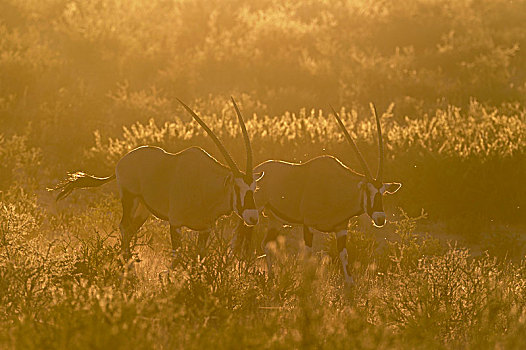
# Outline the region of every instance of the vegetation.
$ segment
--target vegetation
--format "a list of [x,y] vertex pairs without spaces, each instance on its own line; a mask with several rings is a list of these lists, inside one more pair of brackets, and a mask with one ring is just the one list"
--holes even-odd
[[[526,344],[526,249],[524,237],[526,158],[525,1],[483,0],[329,1],[103,0],[91,1],[59,0],[6,0],[0,2],[0,332],[0,348],[262,348],[524,348]],[[259,244],[266,226],[259,225],[251,246],[254,254],[242,258],[227,254],[234,218],[219,219],[205,258],[197,258],[196,234],[185,230],[183,245],[171,262],[167,225],[151,219],[141,231],[135,249],[141,261],[129,273],[121,260],[119,236],[120,203],[112,185],[76,193],[58,205],[46,190],[69,171],[82,170],[98,175],[109,175],[120,156],[142,144],[158,145],[172,152],[197,144],[222,160],[208,136],[176,105],[175,96],[191,103],[218,134],[238,162],[244,161],[244,147],[229,100],[231,94],[240,102],[252,140],[255,162],[273,158],[299,162],[324,154],[333,154],[354,169],[360,169],[327,107],[336,106],[374,171],[376,160],[375,125],[366,105],[374,100],[382,117],[387,156],[386,179],[403,183],[402,190],[385,201],[393,220],[390,239],[381,242],[351,222],[348,249],[356,286],[344,289],[334,237],[316,235],[316,256],[303,262],[300,240],[294,230],[276,246],[276,278],[271,281],[266,274]],[[443,239],[443,232],[454,234],[459,243]]]
[[167,227],[153,222],[145,228],[149,235],[140,241],[146,245],[138,247],[142,261],[136,265],[137,274],[123,275],[116,227],[118,202],[110,196],[85,211],[69,210],[59,217],[43,216],[33,198],[19,193],[3,200],[1,210],[0,267],[0,346],[16,348],[200,348],[210,346],[218,348],[247,347],[280,348],[438,348],[524,348],[526,305],[526,265],[524,260],[512,261],[510,257],[498,258],[490,252],[473,258],[467,248],[441,245],[435,238],[414,234],[416,220],[402,214],[395,226],[397,239],[382,247],[373,239],[353,229],[349,245],[356,284],[351,290],[344,289],[334,238],[324,237],[323,248],[312,260],[303,261],[280,241],[276,251],[276,278],[269,281],[262,269],[263,259],[240,260],[227,254],[229,220],[220,220],[204,260],[197,257],[196,236],[187,232],[183,247],[176,254],[174,268],[169,269]]
[[[388,150],[387,179],[403,182],[405,188],[394,196],[398,204],[416,216],[423,207],[435,218],[477,221],[480,226],[474,227],[472,233],[494,220],[501,222],[516,223],[523,219],[526,191],[523,181],[526,170],[526,110],[509,109],[504,113],[497,109],[489,110],[476,101],[472,101],[467,111],[451,106],[444,110],[438,109],[431,115],[425,114],[419,119],[397,121],[389,109],[383,117],[385,140]],[[274,118],[254,116],[247,124],[254,148],[254,160],[280,159],[299,162],[324,154],[333,154],[355,169],[360,169],[359,165],[332,116],[312,109],[309,114],[304,108],[298,114],[290,113]],[[94,162],[88,166],[101,172],[111,173],[117,160],[129,151],[140,145],[149,144],[161,146],[171,150],[179,150],[194,144],[201,145],[211,152],[221,157],[198,124],[185,122],[180,119],[159,125],[152,118],[146,125],[139,122],[125,128],[121,137],[103,140],[99,131],[95,132],[95,144],[86,155]],[[374,120],[370,114],[359,116],[355,110],[346,112],[343,108],[341,114],[357,140],[372,167],[376,166],[377,159],[376,128]],[[214,116],[204,117],[211,125],[216,124],[215,131],[240,160],[244,157],[240,131],[232,111],[225,100],[222,117]]]
[[[397,109],[396,118],[418,118],[425,112],[433,113],[437,107],[444,109],[450,104],[465,108],[472,97],[496,107],[508,102],[524,103],[526,80],[524,70],[526,55],[522,48],[526,46],[526,1],[486,0],[482,1],[408,0],[402,2],[361,0],[345,1],[280,1],[206,0],[144,1],[98,0],[89,2],[69,0],[4,0],[0,5],[0,107],[4,127],[15,128],[19,133],[32,121],[34,142],[47,145],[45,150],[60,156],[66,147],[78,157],[91,141],[90,130],[105,128],[114,135],[124,125],[153,118],[162,123],[172,119],[177,105],[174,98],[206,101],[201,111],[207,114],[218,112],[213,103],[216,97],[247,94],[252,102],[246,109],[262,115],[280,115],[286,111],[298,111],[301,107],[326,109],[329,103],[363,109],[373,100],[381,110],[394,101]],[[77,120],[82,120],[82,128],[77,127]]]

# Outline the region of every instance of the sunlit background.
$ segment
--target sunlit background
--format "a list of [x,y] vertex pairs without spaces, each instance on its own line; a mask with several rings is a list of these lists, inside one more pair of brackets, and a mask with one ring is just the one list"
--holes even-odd
[[[0,348],[74,348],[87,347],[170,348],[235,347],[290,348],[379,347],[522,348],[526,331],[526,246],[526,1],[482,0],[420,0],[386,1],[364,0],[251,1],[233,0],[0,0]],[[118,225],[121,211],[114,186],[78,194],[57,205],[46,190],[70,171],[82,170],[102,176],[111,174],[118,159],[138,145],[157,145],[174,152],[196,144],[223,161],[212,142],[178,105],[176,97],[188,102],[211,125],[240,164],[244,162],[244,147],[229,100],[234,95],[244,112],[257,163],[271,158],[299,162],[330,153],[358,171],[360,167],[329,111],[332,104],[340,113],[375,172],[377,155],[375,125],[367,105],[374,101],[382,117],[387,157],[385,180],[403,182],[400,192],[385,201],[390,215],[396,223],[379,232],[366,224],[353,225],[349,249],[359,286],[349,295],[342,291],[333,238],[326,238],[319,248],[322,263],[304,269],[294,252],[282,259],[282,279],[271,285],[254,260],[243,270],[237,261],[221,261],[223,240],[215,238],[211,258],[202,264],[190,253],[196,237],[187,233],[188,251],[180,257],[179,270],[160,276],[168,260],[167,227],[154,219],[142,229],[138,278],[125,287],[118,265]],[[218,233],[231,225],[227,218],[219,223]],[[258,238],[254,239],[254,255],[261,255]],[[224,275],[212,273],[220,268],[237,272]]]

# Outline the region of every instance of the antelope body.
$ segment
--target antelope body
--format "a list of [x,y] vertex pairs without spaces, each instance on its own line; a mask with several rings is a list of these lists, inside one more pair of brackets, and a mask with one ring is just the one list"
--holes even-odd
[[[137,148],[126,155],[117,163],[115,171],[121,199],[133,202],[131,208],[143,206],[158,218],[169,221],[171,226],[180,227],[185,226],[193,230],[201,231],[211,227],[218,217],[228,214],[232,211],[233,178],[231,170],[221,164],[202,149],[197,147],[191,147],[175,154],[169,153],[158,147],[145,146]],[[130,215],[132,215],[137,210],[131,210]],[[252,217],[248,223],[254,224]]]
[[198,241],[201,252],[208,238],[209,232],[218,218],[234,211],[250,227],[258,222],[258,212],[256,208],[253,195],[259,175],[254,175],[252,168],[252,153],[248,136],[241,114],[234,100],[232,99],[244,138],[247,154],[247,173],[241,172],[222,144],[211,130],[187,105],[179,101],[198,123],[204,128],[223,154],[229,166],[224,166],[202,149],[197,147],[191,147],[174,154],[157,147],[145,146],[134,149],[119,160],[116,166],[114,175],[104,178],[99,178],[81,173],[72,174],[67,181],[56,187],[61,190],[56,200],[67,197],[75,188],[97,187],[116,178],[123,211],[120,227],[122,238],[122,249],[126,259],[131,258],[130,243],[135,234],[151,214],[169,222],[173,253],[180,244],[180,229],[184,226],[200,232]]
[[[346,284],[353,282],[348,270],[348,256],[346,246],[347,229],[349,220],[353,217],[366,213],[370,216],[375,226],[384,226],[386,217],[383,208],[382,195],[386,193],[395,193],[402,185],[398,183],[382,183],[383,163],[383,149],[380,123],[373,105],[372,107],[377,124],[380,154],[378,173],[375,180],[371,175],[366,163],[336,112],[333,112],[345,136],[355,151],[363,167],[365,175],[357,174],[333,156],[321,156],[301,164],[273,160],[267,161],[257,166],[253,171],[265,173],[265,177],[258,182],[258,189],[255,194],[256,205],[269,217],[269,225],[262,246],[266,253],[268,267],[270,272],[272,266],[269,244],[276,239],[283,224],[303,226],[304,240],[309,254],[312,248],[313,232],[336,232],[338,249],[343,268]],[[250,236],[250,229],[245,226],[233,240],[238,245]]]
[[363,212],[359,196],[358,185],[364,178],[349,169],[337,159],[331,156],[321,156],[301,164],[297,164],[273,160],[264,162],[256,167],[254,171],[264,171],[266,175],[258,184],[259,188],[256,192],[255,197],[256,203],[263,206],[266,212],[270,213],[278,219],[291,224],[301,224],[322,232],[331,232],[343,225],[346,226],[349,218]]

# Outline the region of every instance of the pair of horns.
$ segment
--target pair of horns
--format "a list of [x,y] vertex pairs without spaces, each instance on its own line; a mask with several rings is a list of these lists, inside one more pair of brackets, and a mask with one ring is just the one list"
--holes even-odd
[[[205,130],[212,139],[223,155],[226,161],[233,172],[238,176],[242,176],[243,174],[240,170],[224,146],[214,133],[194,111],[178,98],[177,99],[179,102]],[[252,163],[253,156],[250,141],[243,118],[237,105],[233,97],[231,97],[232,102],[234,106],[244,139],[245,143],[247,159],[246,157],[246,175],[251,174],[253,170]]]
[[[356,154],[365,173],[365,175],[368,181],[373,181],[371,174],[366,162],[358,148],[356,144],[348,132],[338,114],[332,106],[330,106],[336,119],[346,138],[352,147]],[[383,174],[384,152],[381,127],[379,118],[376,111],[375,105],[372,103],[370,103],[370,107],[373,114],[375,116],[378,136],[379,160],[378,168],[376,177],[376,181],[381,182],[383,181]]]

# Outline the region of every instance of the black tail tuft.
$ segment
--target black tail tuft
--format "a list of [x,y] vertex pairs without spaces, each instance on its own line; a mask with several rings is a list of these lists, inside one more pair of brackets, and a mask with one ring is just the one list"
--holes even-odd
[[108,177],[99,178],[79,171],[75,173],[68,173],[68,177],[58,184],[53,188],[48,188],[49,192],[50,191],[60,190],[60,193],[57,195],[56,200],[57,201],[66,197],[74,190],[77,188],[82,188],[97,187],[102,185],[116,178],[114,174]]

